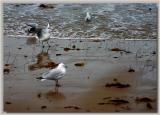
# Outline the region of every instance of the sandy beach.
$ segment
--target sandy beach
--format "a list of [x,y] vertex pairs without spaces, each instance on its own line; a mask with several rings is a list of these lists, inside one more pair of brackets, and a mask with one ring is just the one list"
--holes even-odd
[[[157,46],[157,40],[126,40],[110,39],[106,40],[100,39],[72,39],[68,40],[62,39],[51,39],[50,42],[51,47],[49,48],[46,43],[44,49],[34,38],[16,37],[10,37],[4,36],[4,107],[4,111],[7,112],[148,112],[157,112]],[[45,72],[62,62],[67,65],[67,74],[59,81],[62,86],[58,88],[58,92],[55,92],[55,81],[46,81],[42,82],[35,78],[41,76]]]
[[[36,3],[30,4],[4,3],[3,6],[3,76],[3,111],[7,113],[63,113],[68,113],[72,112],[81,113],[87,112],[108,113],[113,113],[117,112],[122,113],[156,113],[158,110],[158,77],[157,73],[158,60],[157,62],[158,52],[157,48],[158,46],[158,3],[126,3],[84,4],[67,4],[63,3],[57,4],[44,4]],[[39,78],[51,69],[56,68],[59,63],[63,63],[67,66],[66,73],[63,78],[59,80],[60,87],[55,87],[55,81],[47,80],[42,82]],[[44,42],[43,46],[39,41]]]

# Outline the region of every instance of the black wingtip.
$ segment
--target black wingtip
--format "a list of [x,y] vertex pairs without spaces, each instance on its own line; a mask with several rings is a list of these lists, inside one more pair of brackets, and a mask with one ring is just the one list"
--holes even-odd
[[40,79],[40,80],[44,78],[40,77],[37,77],[36,79]]

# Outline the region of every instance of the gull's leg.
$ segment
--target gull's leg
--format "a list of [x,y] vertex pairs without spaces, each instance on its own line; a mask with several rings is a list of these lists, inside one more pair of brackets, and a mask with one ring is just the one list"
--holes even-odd
[[53,87],[55,88],[53,92],[57,93],[58,89],[58,87],[57,86]]
[[43,40],[42,42],[42,46],[44,49]]
[[56,88],[58,85],[58,80],[56,80]]
[[49,43],[48,44],[49,39],[47,42],[47,43],[49,47],[51,47]]
[[58,80],[56,80],[56,87],[60,87],[60,84],[58,84]]

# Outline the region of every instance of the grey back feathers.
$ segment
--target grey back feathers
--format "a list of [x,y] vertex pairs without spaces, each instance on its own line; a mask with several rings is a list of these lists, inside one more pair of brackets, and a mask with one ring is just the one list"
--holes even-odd
[[49,23],[49,19],[48,22],[45,28],[38,28],[38,24],[34,23],[31,23],[25,24],[31,27],[32,28],[28,29],[28,34],[33,33],[31,34],[36,34],[37,36],[35,37],[39,40],[43,41],[48,40],[50,36],[50,32],[49,27],[50,27]]
[[36,79],[49,80],[57,80],[61,78],[65,75],[66,71],[65,65],[62,63],[60,63],[55,69],[51,69],[51,70],[41,75],[43,76]]
[[44,41],[49,39],[50,37],[49,22],[46,27],[46,28],[37,29],[36,31],[37,35],[36,38],[41,41]]

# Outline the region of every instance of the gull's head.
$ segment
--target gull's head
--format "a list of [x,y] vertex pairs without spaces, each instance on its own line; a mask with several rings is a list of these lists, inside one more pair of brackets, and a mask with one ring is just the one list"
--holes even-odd
[[85,13],[87,14],[85,15],[90,16],[90,13],[88,12]]
[[51,28],[50,27],[49,23],[48,21],[46,28],[47,29]]
[[67,67],[64,63],[60,63],[58,66],[58,68],[66,68]]

